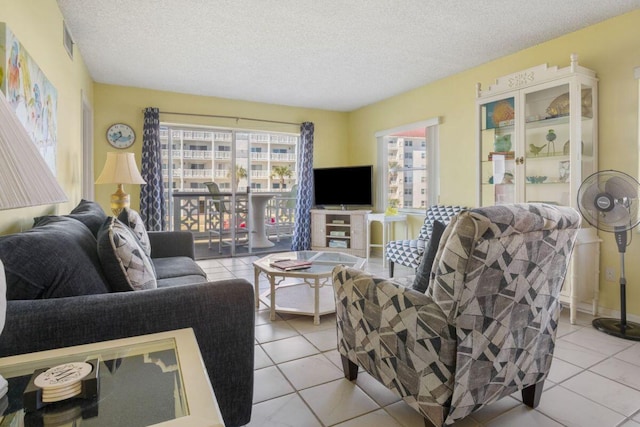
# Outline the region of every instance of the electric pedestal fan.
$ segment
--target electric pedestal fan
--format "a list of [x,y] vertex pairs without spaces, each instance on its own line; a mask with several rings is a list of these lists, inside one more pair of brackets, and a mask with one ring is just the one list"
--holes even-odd
[[601,230],[614,233],[620,257],[620,296],[621,318],[595,318],[592,323],[595,328],[605,333],[625,339],[640,341],[640,324],[626,321],[626,285],[624,255],[626,251],[628,232],[640,223],[639,209],[640,201],[640,183],[632,177],[622,172],[611,170],[607,170],[594,173],[586,178],[582,183],[578,191],[577,203],[582,216],[593,226]]

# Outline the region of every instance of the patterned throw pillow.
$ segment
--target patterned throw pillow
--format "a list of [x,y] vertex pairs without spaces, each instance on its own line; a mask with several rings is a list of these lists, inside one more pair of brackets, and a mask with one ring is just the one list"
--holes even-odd
[[112,291],[123,291],[153,289],[158,287],[152,261],[142,248],[137,238],[132,230],[116,218],[110,217],[105,222],[98,233],[98,253],[104,273],[110,285]]
[[122,210],[117,219],[131,228],[138,239],[141,246],[147,255],[151,257],[151,246],[148,234],[142,219],[138,212],[127,207]]

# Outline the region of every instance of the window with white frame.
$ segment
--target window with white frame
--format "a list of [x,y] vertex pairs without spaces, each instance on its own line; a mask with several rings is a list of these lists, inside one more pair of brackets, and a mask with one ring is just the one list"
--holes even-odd
[[388,207],[395,207],[405,211],[423,211],[426,207],[437,203],[439,187],[438,178],[438,131],[439,117],[428,120],[396,128],[377,132],[376,137],[378,141],[378,186],[376,206],[383,211]]

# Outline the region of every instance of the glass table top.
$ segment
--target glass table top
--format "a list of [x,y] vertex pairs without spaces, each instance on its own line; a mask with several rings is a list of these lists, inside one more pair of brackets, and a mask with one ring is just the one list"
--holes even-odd
[[[137,427],[148,426],[173,420],[183,421],[175,425],[186,425],[190,412],[184,379],[184,369],[193,369],[186,365],[181,367],[179,346],[174,338],[168,337],[171,333],[159,333],[142,337],[159,336],[163,338],[136,343],[132,341],[137,337],[111,341],[115,343],[127,341],[126,345],[107,346],[101,349],[96,349],[99,343],[60,349],[0,359],[0,374],[9,382],[9,392],[0,401],[0,427],[9,426],[120,426]],[[99,393],[97,398],[91,399],[73,398],[49,404],[36,411],[25,413],[23,406],[23,393],[36,369],[53,367],[67,362],[81,362],[98,358]],[[210,391],[215,409],[217,405],[204,370],[205,390]],[[187,354],[185,363],[192,364],[193,355]],[[176,332],[188,331],[193,335],[191,330],[181,330]],[[193,338],[196,348],[198,343]]]
[[[327,274],[331,272],[336,265],[344,265],[356,268],[362,268],[366,260],[355,256],[339,252],[323,251],[299,251],[295,252],[291,252],[271,254],[254,262],[254,264],[265,270],[289,274],[304,275]],[[279,260],[298,260],[311,261],[312,264],[310,268],[299,270],[293,270],[284,272],[276,267],[270,267],[270,263]]]

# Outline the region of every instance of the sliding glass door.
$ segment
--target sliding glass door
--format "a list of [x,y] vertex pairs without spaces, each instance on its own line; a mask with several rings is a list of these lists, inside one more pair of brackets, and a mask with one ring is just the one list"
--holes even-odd
[[192,232],[196,239],[196,251],[199,258],[243,255],[271,250],[282,250],[279,245],[281,238],[291,234],[294,207],[291,198],[296,187],[297,169],[296,165],[298,136],[290,134],[162,124],[161,135],[163,162],[163,173],[168,211],[167,222],[173,230],[183,230]]

